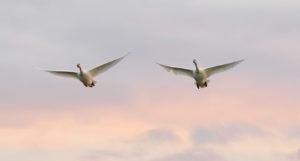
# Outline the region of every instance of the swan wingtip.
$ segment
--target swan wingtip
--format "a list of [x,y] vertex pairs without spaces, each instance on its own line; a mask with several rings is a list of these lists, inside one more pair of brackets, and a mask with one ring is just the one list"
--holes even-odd
[[164,67],[164,65],[157,62],[156,63],[156,64],[162,67]]

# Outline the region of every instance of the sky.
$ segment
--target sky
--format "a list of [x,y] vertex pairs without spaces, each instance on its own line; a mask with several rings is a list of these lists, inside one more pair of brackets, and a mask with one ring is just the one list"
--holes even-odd
[[[300,103],[298,99],[300,92],[300,64],[300,45],[300,3],[295,0],[159,0],[84,0],[54,0],[50,1],[30,0],[0,1],[0,71],[1,75],[0,94],[0,160],[31,161],[211,161],[300,161]],[[156,65],[156,62],[168,65],[194,69],[192,59],[197,59],[201,67],[209,67],[242,59],[246,60],[233,69],[211,77],[207,88],[198,90],[190,78],[172,75]],[[44,72],[38,69],[77,71],[76,64],[80,63],[85,70],[120,57],[129,52],[132,53],[110,70],[96,78],[97,83],[94,88],[85,88],[80,82],[57,77]]]

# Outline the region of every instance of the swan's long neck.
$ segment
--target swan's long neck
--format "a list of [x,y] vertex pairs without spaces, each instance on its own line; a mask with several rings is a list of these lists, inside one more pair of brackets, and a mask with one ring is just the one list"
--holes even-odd
[[76,66],[79,68],[80,72],[80,74],[83,74],[83,71],[80,65]]
[[199,73],[200,72],[199,69],[197,62],[194,62],[196,68],[196,72]]

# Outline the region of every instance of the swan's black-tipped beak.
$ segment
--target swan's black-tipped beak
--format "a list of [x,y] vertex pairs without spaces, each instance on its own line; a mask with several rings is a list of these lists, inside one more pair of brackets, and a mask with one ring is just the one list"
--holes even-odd
[[197,60],[195,58],[193,61],[194,64],[197,64]]

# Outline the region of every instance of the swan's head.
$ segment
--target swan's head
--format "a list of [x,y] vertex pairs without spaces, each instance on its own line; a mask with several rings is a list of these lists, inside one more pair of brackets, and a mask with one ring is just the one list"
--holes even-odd
[[196,66],[197,64],[197,60],[195,59],[194,58],[193,62]]
[[81,69],[81,65],[79,64],[77,64],[77,66],[80,70]]

